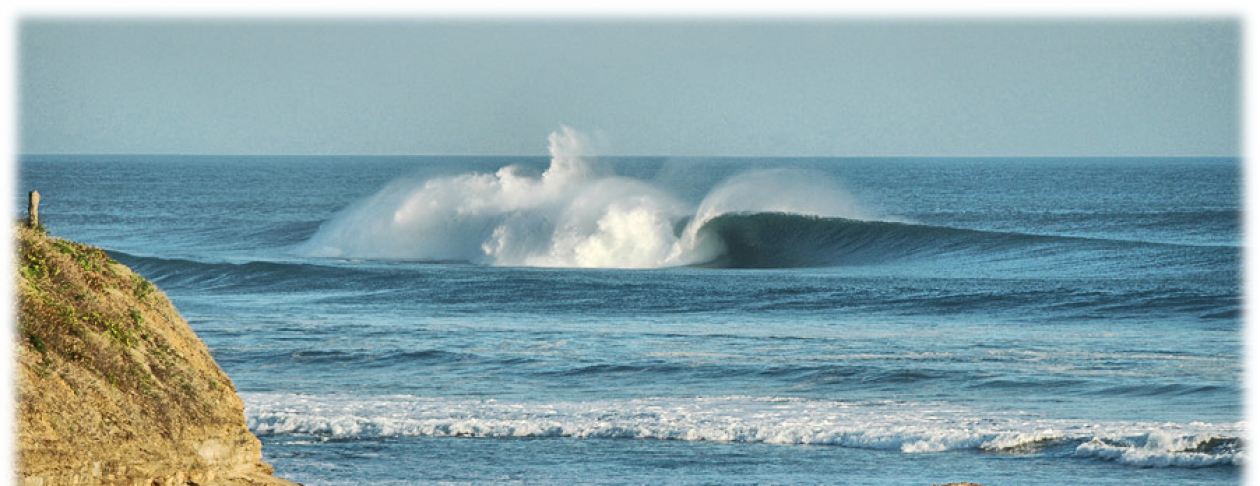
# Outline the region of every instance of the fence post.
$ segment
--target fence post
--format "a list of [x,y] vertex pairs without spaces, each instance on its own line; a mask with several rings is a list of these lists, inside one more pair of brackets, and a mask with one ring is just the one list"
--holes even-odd
[[30,192],[30,203],[26,207],[26,215],[29,215],[31,227],[38,227],[39,223],[39,190],[34,190]]

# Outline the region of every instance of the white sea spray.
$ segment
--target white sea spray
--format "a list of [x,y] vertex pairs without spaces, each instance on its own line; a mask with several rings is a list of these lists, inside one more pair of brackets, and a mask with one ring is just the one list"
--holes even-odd
[[588,136],[564,126],[549,136],[550,167],[537,176],[521,166],[507,165],[492,173],[471,173],[420,181],[409,178],[396,179],[375,194],[348,207],[326,223],[298,251],[305,256],[397,260],[454,260],[499,265],[558,267],[651,268],[705,263],[721,255],[723,244],[699,231],[712,218],[734,212],[773,212],[854,219],[870,217],[836,183],[817,173],[782,169],[757,170],[738,174],[715,187],[699,204],[689,204],[666,189],[646,181],[617,176],[597,156]]

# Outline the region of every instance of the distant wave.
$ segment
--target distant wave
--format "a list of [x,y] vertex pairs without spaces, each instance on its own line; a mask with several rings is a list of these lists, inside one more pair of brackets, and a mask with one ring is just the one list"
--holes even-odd
[[424,180],[400,179],[340,212],[296,250],[303,256],[392,260],[451,260],[498,265],[557,267],[653,268],[692,265],[713,261],[723,254],[721,243],[698,231],[711,220],[724,214],[769,212],[866,220],[873,218],[832,181],[817,172],[777,169],[751,171],[731,177],[712,189],[697,206],[686,202],[662,187],[647,181],[617,176],[594,156],[587,137],[564,126],[550,136],[551,165],[541,175],[521,166],[506,166],[493,173],[475,173]]
[[1212,424],[1202,423],[1095,422],[1045,418],[1021,412],[994,412],[934,403],[890,402],[840,402],[789,398],[737,396],[696,398],[657,398],[579,402],[514,403],[506,401],[394,396],[371,397],[244,393],[248,425],[256,434],[362,438],[411,436],[434,437],[553,437],[705,441],[837,446],[921,453],[948,451],[991,451],[1011,453],[1032,453],[1051,448],[1066,449],[1073,458],[1111,461],[1137,467],[1188,467],[1241,466],[1245,460],[1241,423]]

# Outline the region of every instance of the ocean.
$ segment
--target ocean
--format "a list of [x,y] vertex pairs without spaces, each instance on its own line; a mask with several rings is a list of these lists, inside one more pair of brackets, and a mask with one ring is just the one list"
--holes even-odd
[[551,157],[22,155],[16,207],[24,209],[26,190],[42,193],[41,220],[51,234],[99,246],[164,289],[231,378],[246,405],[247,420],[279,476],[311,485],[406,484],[775,484],[927,485],[958,481],[997,485],[1099,484],[1114,485],[1240,484],[1246,455],[1242,401],[1241,162],[1236,158],[932,158],[596,157],[585,155],[560,133],[553,137]]

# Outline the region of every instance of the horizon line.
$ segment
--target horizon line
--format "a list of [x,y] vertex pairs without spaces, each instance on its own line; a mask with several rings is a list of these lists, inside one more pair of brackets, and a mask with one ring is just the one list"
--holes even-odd
[[[1096,159],[1109,158],[1113,159],[1130,158],[1245,158],[1243,154],[1224,155],[1218,154],[1176,155],[1146,154],[1106,155],[972,155],[831,155],[816,154],[796,155],[694,155],[648,154],[580,154],[580,156],[625,158],[634,157],[661,158],[738,158],[742,159],[759,158],[860,158],[883,159],[916,158],[956,159],[960,158],[977,159],[1022,158],[1028,159],[1043,158],[1089,158]],[[15,153],[17,157],[84,156],[109,156],[124,157],[128,156],[151,157],[348,157],[493,157],[518,158],[551,157],[551,154],[301,154],[217,153],[190,153],[164,152],[142,153],[107,152],[100,153],[80,152],[34,152],[32,153]]]

